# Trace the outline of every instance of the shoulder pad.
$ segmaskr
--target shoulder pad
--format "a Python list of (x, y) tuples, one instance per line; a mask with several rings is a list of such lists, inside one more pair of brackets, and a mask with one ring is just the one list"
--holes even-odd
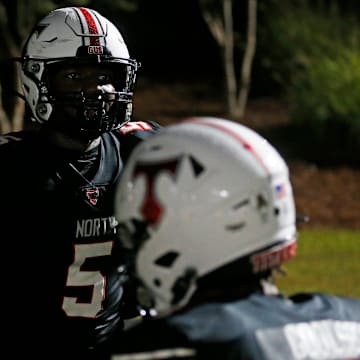
[(156, 123), (152, 122), (138, 121), (132, 121), (134, 122), (129, 122), (117, 130), (123, 135), (125, 135), (133, 132), (140, 131), (150, 131), (157, 130), (161, 126)]

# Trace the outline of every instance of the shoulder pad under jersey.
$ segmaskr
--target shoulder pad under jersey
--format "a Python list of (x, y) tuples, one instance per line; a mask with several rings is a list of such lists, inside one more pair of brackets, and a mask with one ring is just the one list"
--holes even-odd
[(161, 127), (158, 123), (151, 121), (132, 121), (127, 123), (116, 131), (122, 135), (126, 135), (131, 134), (142, 137), (144, 132), (148, 132), (153, 133), (160, 129)]
[(121, 157), (125, 163), (130, 154), (137, 144), (154, 134), (162, 127), (155, 122), (149, 121), (133, 121), (129, 122), (120, 128), (111, 133), (117, 138), (121, 145)]

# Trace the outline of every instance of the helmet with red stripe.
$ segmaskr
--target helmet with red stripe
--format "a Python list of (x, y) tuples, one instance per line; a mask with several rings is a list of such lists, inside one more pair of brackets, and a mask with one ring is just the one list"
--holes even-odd
[[(241, 287), (240, 281), (246, 271), (249, 277), (263, 276), (295, 255), (296, 245), (295, 207), (287, 165), (276, 149), (258, 133), (238, 123), (223, 119), (204, 117), (187, 119), (167, 127), (137, 147), (127, 163), (117, 189), (115, 204), (120, 238), (124, 246), (136, 251), (135, 275), (140, 284), (138, 297), (143, 306), (151, 306), (161, 315), (185, 305), (205, 277), (227, 267), (237, 271), (230, 272), (231, 285)], [(224, 285), (219, 281), (218, 288)]]
[[(84, 118), (81, 124), (85, 132), (90, 129), (97, 134), (120, 126), (129, 121), (132, 110), (132, 99), (138, 64), (136, 60), (130, 58), (127, 46), (121, 34), (114, 24), (97, 12), (91, 9), (82, 7), (66, 7), (54, 10), (37, 23), (24, 46), (21, 62), (21, 75), (25, 100), (31, 111), (32, 120), (42, 124), (49, 121), (54, 111), (66, 104), (71, 103), (78, 107), (78, 114)], [(117, 76), (112, 87), (103, 89), (95, 94), (88, 94), (84, 91), (78, 92), (70, 92), (57, 97), (52, 90), (50, 84), (51, 74), (60, 66), (80, 66), (84, 64), (96, 64), (114, 67)], [(92, 111), (86, 111), (87, 103), (91, 103)], [(107, 104), (111, 100), (111, 106)]]

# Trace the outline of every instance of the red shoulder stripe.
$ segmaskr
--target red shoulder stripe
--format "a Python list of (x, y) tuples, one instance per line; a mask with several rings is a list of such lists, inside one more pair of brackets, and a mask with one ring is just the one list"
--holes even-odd
[(136, 122), (129, 122), (123, 126), (119, 129), (119, 132), (123, 135), (136, 131), (144, 131), (151, 130), (153, 129), (151, 125), (151, 124), (142, 121), (138, 121)]

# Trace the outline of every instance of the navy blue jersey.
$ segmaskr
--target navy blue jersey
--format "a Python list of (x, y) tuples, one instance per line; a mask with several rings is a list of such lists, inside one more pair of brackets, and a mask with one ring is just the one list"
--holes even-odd
[(278, 296), (253, 295), (245, 299), (234, 302), (205, 304), (164, 319), (148, 320), (125, 331), (119, 341), (117, 354), (110, 356), (111, 360), (134, 359), (195, 359), (248, 360), (309, 360), (360, 359), (360, 300), (321, 294), (299, 294), (289, 298)]
[[(122, 297), (121, 277), (117, 269), (122, 260), (115, 239), (116, 224), (113, 207), (115, 185), (121, 173), (124, 163), (136, 144), (159, 129), (158, 124), (147, 122), (130, 122), (119, 130), (103, 134), (99, 146), (79, 158), (74, 159), (65, 157), (52, 147), (39, 140), (37, 133), (31, 132), (12, 133), (0, 137), (1, 240), (2, 250), (2, 297), (5, 302), (2, 307), (3, 329), (10, 337), (15, 335), (25, 339), (30, 346), (51, 346), (57, 353), (61, 348), (82, 349), (90, 348), (101, 342), (122, 326), (122, 320), (119, 313)], [(53, 353), (49, 358), (55, 358)]]

